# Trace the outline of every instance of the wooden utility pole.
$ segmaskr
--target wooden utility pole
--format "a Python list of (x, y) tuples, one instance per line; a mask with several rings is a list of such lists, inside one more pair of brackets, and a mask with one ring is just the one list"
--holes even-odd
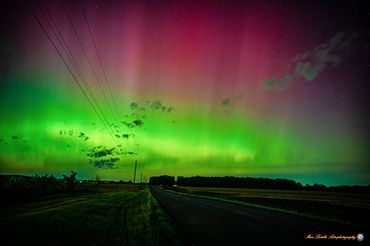
[(133, 183), (135, 184), (136, 176), (137, 164), (137, 160), (135, 160), (135, 164), (134, 175), (134, 179)]

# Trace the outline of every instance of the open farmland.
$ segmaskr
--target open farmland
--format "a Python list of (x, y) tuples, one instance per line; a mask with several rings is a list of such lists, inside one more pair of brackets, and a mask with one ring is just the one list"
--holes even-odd
[(246, 205), (292, 213), (299, 215), (318, 218), (335, 221), (367, 229), (368, 225), (370, 210), (370, 194), (345, 193), (335, 192), (311, 191), (273, 190), (259, 189), (227, 188), (189, 187), (174, 187), (173, 190), (190, 194), (204, 196), (241, 203)]
[(14, 205), (2, 205), (0, 212), (0, 226), (3, 241), (18, 245), (176, 245), (177, 241), (165, 214), (150, 193), (147, 187), (133, 190), (132, 185), (101, 185), (96, 192), (85, 194), (57, 197), (52, 199), (46, 198), (42, 200), (26, 202)]

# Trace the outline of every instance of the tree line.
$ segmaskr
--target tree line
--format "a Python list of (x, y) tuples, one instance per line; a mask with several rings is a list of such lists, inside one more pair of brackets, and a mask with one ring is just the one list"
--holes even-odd
[(164, 175), (160, 176), (154, 176), (150, 177), (149, 184), (152, 185), (158, 185), (171, 186), (175, 185), (175, 177), (173, 176)]
[(149, 185), (157, 185), (172, 186), (174, 185), (192, 187), (207, 187), (230, 188), (238, 188), (261, 189), (270, 189), (293, 190), (325, 191), (342, 192), (365, 193), (370, 193), (370, 185), (364, 186), (355, 185), (353, 186), (346, 185), (338, 186), (331, 186), (329, 187), (321, 184), (305, 185), (290, 179), (280, 179), (245, 177), (233, 177), (235, 176), (214, 177), (196, 176), (188, 177), (178, 176), (176, 180), (174, 176), (163, 175), (161, 176), (155, 176), (150, 178)]
[(76, 179), (77, 172), (72, 171), (69, 175), (63, 175), (63, 179), (58, 179), (52, 175), (48, 175), (46, 174), (43, 176), (36, 175), (32, 176), (16, 175), (0, 175), (0, 194), (2, 198), (8, 200), (8, 201), (21, 200), (29, 198), (40, 197), (50, 195), (71, 193), (75, 193), (77, 184), (77, 177)]
[(266, 189), (281, 189), (292, 190), (301, 189), (302, 185), (292, 180), (286, 179), (277, 179), (263, 178), (241, 177), (226, 176), (224, 177), (201, 177), (203, 176), (186, 177), (179, 176), (177, 179), (177, 185), (182, 186), (210, 187), (236, 188)]

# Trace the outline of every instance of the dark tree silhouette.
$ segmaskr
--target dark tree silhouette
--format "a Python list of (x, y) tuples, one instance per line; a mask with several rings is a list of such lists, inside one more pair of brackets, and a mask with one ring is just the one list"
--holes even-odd
[(175, 184), (175, 178), (174, 176), (162, 175), (163, 176), (158, 176), (150, 177), (149, 184), (152, 185), (160, 185), (171, 186)]
[(77, 180), (76, 178), (77, 172), (71, 171), (71, 174), (69, 175), (63, 175), (66, 188), (70, 191), (72, 192), (75, 191), (76, 186), (77, 184)]
[(247, 177), (233, 177), (229, 176), (223, 177), (203, 177), (199, 176), (189, 177), (183, 177), (179, 176), (177, 179), (177, 185), (182, 186), (212, 187), (230, 187), (237, 188), (274, 189), (281, 189), (292, 190), (301, 189), (304, 187), (300, 184), (292, 180), (284, 179), (255, 178)]

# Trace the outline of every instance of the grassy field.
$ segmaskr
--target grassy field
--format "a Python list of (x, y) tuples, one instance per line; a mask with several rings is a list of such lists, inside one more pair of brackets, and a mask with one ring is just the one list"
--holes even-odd
[(369, 229), (370, 213), (370, 194), (359, 194), (332, 192), (312, 191), (271, 190), (259, 189), (227, 188), (186, 187), (172, 187), (174, 191), (182, 192), (197, 195), (213, 197), (218, 199), (227, 200), (240, 203), (247, 205), (279, 211), (292, 213), (304, 216), (314, 217), (349, 224), (360, 228)]
[(132, 185), (100, 185), (99, 189), (93, 193), (51, 198), (14, 205), (4, 205), (0, 207), (0, 228), (3, 242), (15, 245), (178, 245), (174, 231), (169, 223), (167, 215), (163, 212), (160, 206), (150, 193), (148, 186), (133, 190)]

